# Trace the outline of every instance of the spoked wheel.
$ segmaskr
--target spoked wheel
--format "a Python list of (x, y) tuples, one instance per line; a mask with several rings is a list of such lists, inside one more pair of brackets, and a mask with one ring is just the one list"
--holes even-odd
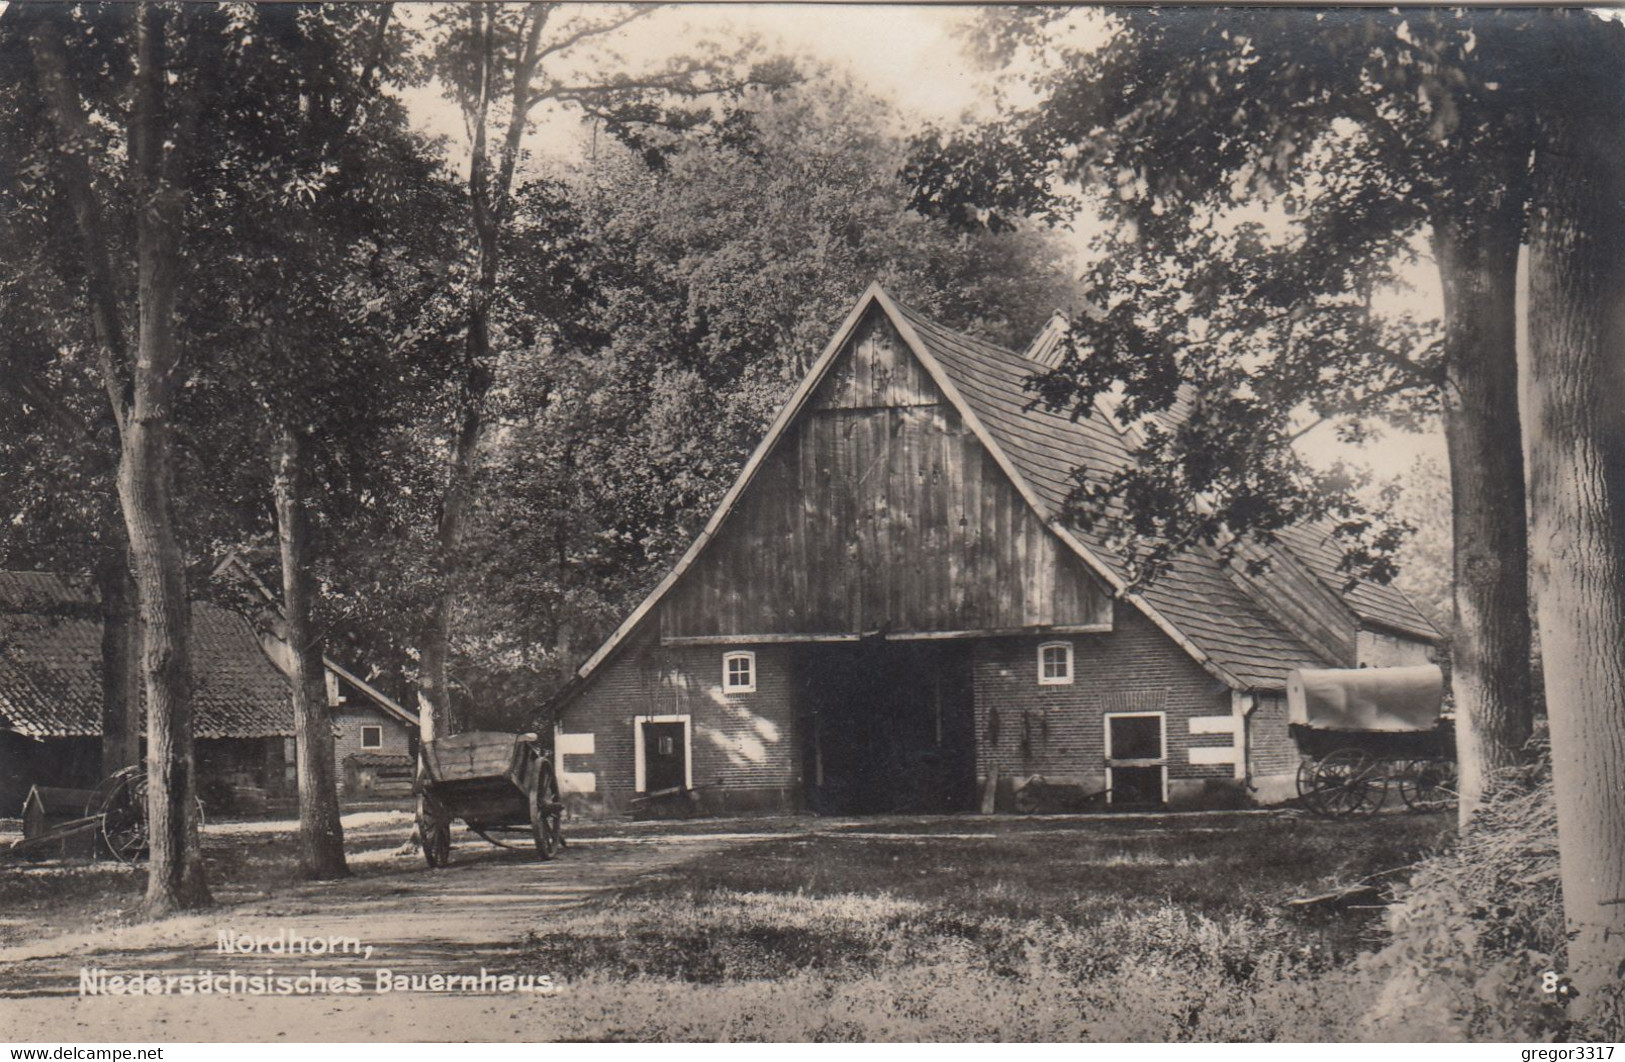
[(564, 844), (562, 832), (562, 804), (551, 764), (544, 760), (539, 769), (537, 781), (530, 800), (530, 818), (539, 860), (548, 861), (555, 857)]
[(444, 807), (427, 793), (420, 792), (417, 801), (416, 821), (426, 863), (433, 869), (449, 864), (451, 843), (451, 817)]
[(1420, 759), (1409, 761), (1403, 765), (1397, 779), (1401, 798), (1410, 810), (1421, 812), (1440, 810), (1455, 800), (1457, 782), (1454, 764), (1447, 760)]
[(147, 854), (149, 846), (147, 819), (147, 781), (145, 772), (138, 767), (124, 768), (112, 776), (99, 808), (101, 837), (109, 853), (116, 859), (128, 865), (133, 865)]
[(1310, 810), (1325, 817), (1339, 818), (1362, 814), (1374, 814), (1382, 805), (1388, 793), (1383, 761), (1363, 750), (1355, 748), (1342, 748), (1334, 751), (1314, 764), (1304, 796)]

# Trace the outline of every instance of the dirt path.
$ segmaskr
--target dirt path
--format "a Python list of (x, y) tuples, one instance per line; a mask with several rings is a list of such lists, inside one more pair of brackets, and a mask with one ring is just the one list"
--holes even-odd
[[(0, 950), (0, 1040), (29, 1041), (315, 1039), (477, 1039), (525, 1037), (519, 1028), (488, 1029), (485, 1017), (511, 1007), (518, 1014), (546, 1001), (542, 994), (459, 991), (452, 995), (376, 991), (379, 969), (395, 975), (547, 974), (524, 966), (522, 946), (527, 934), (544, 934), (573, 908), (648, 874), (671, 870), (694, 858), (769, 835), (743, 833), (682, 837), (579, 839), (552, 863), (538, 863), (530, 851), (504, 851), (460, 839), (452, 867), (430, 872), (417, 857), (394, 857), (385, 869), (339, 883), (298, 886), (263, 900), (159, 922), (51, 937)], [(169, 995), (81, 995), (82, 970), (125, 976), (181, 977), (207, 970), (219, 976), (233, 970), (244, 976), (357, 978), (362, 994), (266, 996), (242, 989), (229, 996), (180, 995), (185, 982), (167, 985)], [(369, 953), (276, 953), (269, 946), (279, 935), (314, 940), (356, 939)], [(264, 940), (265, 948), (249, 954), (219, 951), (221, 934)]]

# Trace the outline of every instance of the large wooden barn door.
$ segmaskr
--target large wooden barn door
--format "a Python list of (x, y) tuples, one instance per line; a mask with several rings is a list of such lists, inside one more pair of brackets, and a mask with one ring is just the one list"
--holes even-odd
[(806, 800), (810, 810), (823, 813), (943, 812), (968, 809), (974, 801), (974, 737), (969, 641), (876, 641), (853, 644), (813, 644), (797, 647), (797, 695), (805, 756)]

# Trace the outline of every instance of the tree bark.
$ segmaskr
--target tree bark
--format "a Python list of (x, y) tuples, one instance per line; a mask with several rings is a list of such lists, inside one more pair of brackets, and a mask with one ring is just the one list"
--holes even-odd
[(122, 438), (119, 485), (142, 621), (142, 666), (146, 692), (149, 843), (148, 912), (157, 914), (204, 905), (209, 901), (198, 830), (193, 728), (190, 613), (183, 557), (177, 536), (173, 491), (172, 393), (179, 359), (175, 315), (179, 286), (181, 218), (185, 193), (166, 177), (164, 103), (164, 12), (155, 4), (142, 5), (136, 23), (137, 81), (131, 124), (131, 156), (136, 179), (139, 320), (130, 407)]
[[(179, 282), (181, 221), (185, 194), (169, 176), (190, 143), (190, 128), (166, 128), (164, 38), (167, 13), (156, 4), (142, 4), (134, 16), (135, 92), (129, 119), (129, 145), (136, 217), (138, 323), (133, 360), (128, 355), (104, 221), (87, 162), (88, 119), (68, 66), (64, 37), (75, 25), (70, 18), (50, 10), (31, 27), (30, 47), (59, 141), (67, 192), (80, 234), (101, 375), (120, 434), (118, 492), (125, 525), (141, 630), (140, 670), (146, 698), (149, 854), (146, 909), (155, 916), (209, 902), (198, 832), (193, 733), (189, 605), (173, 503), (171, 401), (179, 357), (175, 319)], [(182, 113), (194, 118), (202, 101), (189, 97)]]
[(282, 430), (274, 486), (283, 582), (284, 636), (288, 645), (294, 718), (299, 808), (299, 846), (301, 871), (311, 879), (329, 879), (348, 875), (335, 776), (333, 729), (327, 706), (322, 641), (312, 619), (313, 587), (303, 448), (295, 430)]
[(488, 395), (495, 378), (490, 336), (490, 310), (495, 300), (500, 266), (501, 237), (508, 218), (511, 191), (531, 103), (531, 85), (540, 62), (540, 38), (552, 8), (547, 3), (528, 4), (524, 34), (514, 59), (509, 116), (494, 175), (488, 148), (491, 96), (499, 81), (497, 66), (502, 60), (496, 36), (497, 12), (492, 8), (475, 9), (472, 16), (480, 20), (479, 89), (468, 115), (472, 134), (469, 187), (476, 258), (475, 275), (466, 306), (465, 377), (458, 399), (457, 424), (437, 529), (436, 568), (441, 585), (425, 626), (421, 674), (420, 739), (433, 740), (437, 733), (454, 731), (448, 669), (456, 595), (455, 584), (456, 552), (473, 498)]
[(1435, 216), (1434, 247), (1443, 286), (1446, 371), (1441, 402), (1451, 468), (1454, 575), (1451, 685), (1456, 714), (1460, 785), (1459, 819), (1464, 825), (1473, 814), (1495, 772), (1520, 762), (1532, 730), (1531, 646), (1523, 453), (1519, 425), (1515, 295), (1523, 195), (1509, 191), (1500, 205), (1474, 209), (1468, 217)]
[(1568, 970), (1580, 992), (1574, 1010), (1625, 1023), (1625, 659), (1625, 325), (1625, 163), (1622, 113), (1585, 102), (1609, 98), (1604, 86), (1551, 113), (1556, 128), (1537, 162), (1537, 205), (1530, 237), (1529, 406), (1530, 502), (1534, 526), (1533, 556), (1558, 816), (1560, 864), (1569, 937)]
[(104, 551), (95, 572), (102, 617), (102, 652), (101, 775), (105, 778), (122, 769), (140, 763), (140, 732), (138, 727), (141, 681), (139, 628), (135, 587), (131, 576), (128, 552), (121, 546)]

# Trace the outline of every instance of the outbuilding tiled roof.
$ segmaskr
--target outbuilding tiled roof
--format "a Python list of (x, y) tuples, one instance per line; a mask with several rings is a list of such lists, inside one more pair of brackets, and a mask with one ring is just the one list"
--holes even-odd
[[(90, 588), (53, 574), (5, 572), (0, 573), (0, 728), (35, 737), (86, 737), (100, 734), (101, 696), (101, 620)], [(193, 603), (192, 648), (195, 684), (195, 735), (204, 738), (249, 738), (289, 736), (294, 732), (288, 683), (265, 654), (252, 624), (243, 616), (209, 603)]]
[(1283, 531), (1280, 537), (1297, 557), (1324, 583), (1339, 593), (1362, 622), (1389, 628), (1431, 640), (1439, 640), (1443, 635), (1397, 586), (1378, 584), (1363, 580), (1345, 590), (1349, 575), (1339, 568), (1343, 552), (1328, 527), (1303, 526)]

